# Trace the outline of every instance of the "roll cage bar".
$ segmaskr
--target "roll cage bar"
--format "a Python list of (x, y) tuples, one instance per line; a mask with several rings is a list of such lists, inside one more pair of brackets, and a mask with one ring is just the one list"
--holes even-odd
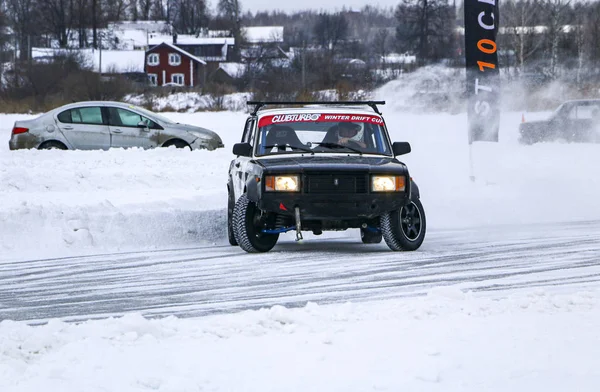
[(255, 105), (253, 112), (251, 114), (252, 116), (256, 116), (259, 110), (263, 107), (267, 105), (358, 105), (366, 105), (371, 107), (377, 114), (381, 115), (382, 113), (378, 109), (377, 105), (384, 105), (386, 101), (318, 101), (314, 102), (302, 101), (247, 101), (247, 105)]

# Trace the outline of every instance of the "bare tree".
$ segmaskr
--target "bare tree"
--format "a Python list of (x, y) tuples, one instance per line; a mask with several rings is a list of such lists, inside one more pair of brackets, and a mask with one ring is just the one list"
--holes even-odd
[(387, 54), (387, 48), (386, 44), (390, 35), (389, 30), (384, 28), (378, 30), (375, 36), (374, 41), (375, 51), (377, 55), (384, 59)]
[(323, 13), (318, 15), (313, 31), (318, 44), (322, 47), (329, 50), (333, 55), (341, 42), (347, 38), (348, 34), (348, 22), (342, 13), (330, 14)]
[(525, 66), (528, 59), (541, 48), (542, 41), (536, 33), (535, 26), (537, 16), (540, 11), (540, 4), (539, 0), (522, 0), (518, 1), (510, 0), (503, 4), (502, 12), (503, 16), (503, 24), (504, 36), (507, 37), (507, 46), (514, 51), (516, 59), (516, 68), (518, 73), (522, 75), (525, 71)]
[(456, 16), (454, 7), (444, 0), (404, 0), (396, 9), (395, 14), (398, 24), (396, 34), (401, 51), (409, 51), (417, 54), (418, 63), (423, 64), (429, 60), (438, 60), (452, 55), (455, 44), (453, 30)]
[(209, 20), (209, 16), (206, 1), (204, 0), (175, 0), (173, 3), (173, 9), (172, 22), (175, 29), (178, 33), (185, 34), (199, 34), (203, 29), (207, 27)]
[(39, 33), (38, 24), (31, 22), (37, 20), (37, 12), (38, 8), (37, 4), (37, 0), (6, 0), (7, 15), (9, 24), (13, 29), (15, 33), (16, 42), (15, 42), (20, 50), (20, 59), (27, 59), (29, 56), (30, 36), (33, 34)]
[(545, 0), (545, 10), (547, 14), (547, 24), (548, 28), (546, 36), (549, 43), (549, 52), (550, 62), (547, 69), (548, 76), (554, 80), (558, 75), (559, 53), (559, 40), (564, 32), (564, 28), (568, 21), (567, 19), (569, 15), (567, 12), (570, 7), (571, 0)]
[(243, 43), (244, 39), (242, 32), (242, 7), (239, 0), (219, 0), (218, 5), (218, 13), (226, 22), (231, 33), (235, 39), (234, 54), (239, 59), (240, 52), (240, 48)]
[(600, 61), (600, 2), (597, 1), (590, 4), (586, 13), (585, 14), (585, 32), (588, 54), (591, 64), (598, 64)]
[(60, 47), (64, 48), (68, 46), (70, 33), (74, 27), (75, 5), (74, 0), (38, 0), (40, 9), (44, 16), (43, 20), (45, 21), (47, 28), (56, 38)]
[(125, 19), (126, 15), (127, 5), (128, 7), (127, 0), (104, 0), (105, 5), (103, 8), (105, 11), (105, 18), (107, 22), (111, 22), (118, 21)]

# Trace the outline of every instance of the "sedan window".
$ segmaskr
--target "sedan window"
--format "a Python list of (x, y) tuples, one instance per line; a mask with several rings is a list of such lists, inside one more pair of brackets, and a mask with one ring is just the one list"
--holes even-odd
[(104, 123), (100, 107), (84, 107), (82, 108), (71, 109), (71, 117), (72, 123), (94, 124), (99, 125), (103, 125)]
[(70, 110), (66, 110), (66, 111), (61, 112), (57, 117), (60, 122), (63, 123), (72, 123), (71, 115), (71, 111)]
[(145, 122), (149, 128), (155, 129), (159, 128), (157, 124), (153, 121), (139, 114), (125, 109), (117, 108), (109, 108), (110, 112), (110, 125), (130, 127), (137, 127), (140, 122)]

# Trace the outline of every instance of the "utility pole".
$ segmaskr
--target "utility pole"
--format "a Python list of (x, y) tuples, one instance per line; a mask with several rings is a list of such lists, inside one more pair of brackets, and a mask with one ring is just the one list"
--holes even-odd
[(98, 39), (99, 57), (99, 75), (101, 78), (102, 74), (102, 33), (98, 34)]
[(302, 89), (305, 90), (306, 88), (306, 42), (307, 41), (303, 40), (302, 60)]

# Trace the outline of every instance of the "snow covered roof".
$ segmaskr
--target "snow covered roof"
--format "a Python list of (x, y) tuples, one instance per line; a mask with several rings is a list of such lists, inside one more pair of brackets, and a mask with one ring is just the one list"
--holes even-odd
[(221, 69), (226, 73), (233, 78), (237, 78), (242, 76), (244, 73), (246, 69), (246, 65), (242, 63), (230, 62), (219, 63), (219, 69)]
[(385, 56), (382, 56), (382, 61), (389, 64), (406, 64), (415, 63), (416, 61), (416, 56), (412, 55), (393, 53), (391, 53)]
[(161, 45), (165, 45), (169, 47), (174, 50), (175, 50), (184, 55), (201, 64), (207, 65), (205, 61), (178, 47), (174, 45), (167, 42), (162, 42), (159, 44), (154, 46), (148, 50), (148, 52), (152, 51), (152, 50)]
[(66, 49), (44, 48), (34, 48), (32, 50), (32, 58), (40, 60), (52, 57), (56, 55), (75, 54), (82, 56), (87, 65), (92, 66), (94, 71), (98, 72), (100, 69), (100, 62), (102, 68), (101, 72), (105, 73), (108, 72), (125, 73), (130, 72), (144, 72), (145, 54), (145, 50), (108, 50), (80, 49)]
[(244, 27), (243, 29), (247, 42), (252, 43), (264, 43), (283, 42), (284, 26), (254, 26), (252, 27)]
[[(176, 39), (176, 43), (182, 45), (234, 45), (235, 39), (231, 37), (197, 37), (194, 35), (177, 35)], [(169, 35), (159, 34), (149, 34), (148, 41), (149, 45), (157, 45), (163, 42), (173, 42), (173, 36)]]
[(108, 29), (111, 30), (117, 29), (124, 30), (138, 30), (151, 33), (154, 32), (169, 32), (172, 30), (172, 26), (168, 22), (164, 21), (120, 21), (108, 23)]

